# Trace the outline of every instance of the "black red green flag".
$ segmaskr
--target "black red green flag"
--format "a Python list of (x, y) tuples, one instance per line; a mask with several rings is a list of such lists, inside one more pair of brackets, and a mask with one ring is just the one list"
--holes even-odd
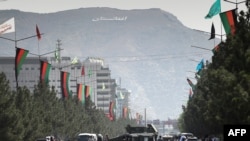
[(112, 101), (110, 101), (109, 108), (109, 118), (112, 122), (114, 119), (114, 114), (113, 109), (114, 111), (113, 107), (114, 109), (114, 102)]
[(69, 82), (68, 84), (69, 80), (70, 73), (62, 71), (61, 72), (61, 87), (62, 97), (64, 98), (68, 98), (70, 94), (69, 87)]
[(49, 62), (44, 61), (40, 61), (40, 79), (41, 83), (45, 83), (48, 84), (49, 80), (49, 74), (50, 72), (51, 64), (47, 63)]
[(212, 50), (212, 51), (214, 54), (219, 51), (221, 44), (220, 42), (219, 44), (215, 46)]
[(38, 26), (36, 24), (36, 32), (38, 40), (41, 40), (41, 36)]
[(85, 85), (81, 84), (77, 84), (77, 97), (79, 101), (83, 104), (85, 103)]
[(18, 80), (18, 76), (22, 67), (23, 63), (27, 56), (29, 52), (30, 51), (20, 48), (16, 48), (15, 64), (15, 71), (16, 81)]
[(84, 76), (85, 74), (85, 70), (83, 65), (82, 68), (81, 75)]
[(237, 19), (236, 10), (238, 9), (234, 9), (220, 13), (220, 18), (224, 27), (225, 32), (226, 34), (230, 34), (230, 32), (233, 36), (234, 34), (236, 29)]
[(127, 107), (123, 107), (123, 118), (127, 119), (128, 117), (128, 108)]
[(87, 99), (90, 95), (90, 86), (85, 85), (85, 96)]
[(188, 83), (191, 87), (193, 91), (195, 90), (195, 86), (189, 78), (187, 78), (187, 81)]

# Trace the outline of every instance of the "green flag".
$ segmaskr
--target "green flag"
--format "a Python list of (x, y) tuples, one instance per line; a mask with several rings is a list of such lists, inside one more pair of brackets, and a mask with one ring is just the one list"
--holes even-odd
[(59, 49), (57, 48), (54, 54), (56, 62), (59, 62), (60, 57), (59, 53)]
[(205, 19), (210, 19), (214, 16), (220, 13), (221, 11), (221, 4), (220, 0), (216, 0), (210, 8), (209, 12), (205, 17)]
[(77, 64), (78, 62), (78, 58), (76, 57), (72, 59), (71, 64)]

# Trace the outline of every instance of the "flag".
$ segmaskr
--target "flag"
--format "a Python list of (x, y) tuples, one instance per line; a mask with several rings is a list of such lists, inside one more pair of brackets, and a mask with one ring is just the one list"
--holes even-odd
[(22, 67), (22, 65), (27, 56), (29, 51), (27, 50), (25, 50), (21, 48), (16, 48), (16, 52), (15, 63), (15, 72), (16, 80), (17, 80), (20, 70)]
[(195, 90), (195, 86), (189, 78), (187, 78), (188, 83), (191, 87), (193, 91)]
[(213, 54), (214, 53), (219, 51), (220, 48), (220, 44), (222, 43), (220, 43), (212, 49)]
[(78, 58), (76, 57), (74, 57), (71, 62), (71, 64), (75, 64), (78, 63)]
[(40, 61), (40, 80), (43, 84), (44, 83), (48, 84), (49, 80), (49, 76), (51, 65), (52, 64), (48, 64), (50, 63), (44, 61)]
[(41, 39), (41, 35), (38, 27), (36, 24), (36, 34), (39, 41)]
[(90, 68), (88, 71), (88, 76), (91, 77), (92, 75), (92, 70)]
[(121, 99), (124, 99), (124, 96), (122, 92), (120, 90), (119, 95), (120, 100)]
[(82, 68), (81, 75), (84, 76), (85, 74), (84, 66), (82, 66)]
[(220, 0), (216, 0), (210, 8), (210, 9), (208, 13), (205, 17), (205, 19), (210, 19), (214, 16), (220, 13), (221, 11), (221, 4)]
[(189, 89), (189, 99), (193, 98), (192, 97), (192, 89)]
[(55, 51), (55, 55), (54, 53), (55, 57), (56, 62), (59, 62), (60, 60), (59, 49), (58, 47)]
[(112, 122), (114, 119), (114, 111), (113, 113), (114, 102), (112, 101), (110, 101), (109, 108), (109, 118)]
[(234, 35), (237, 21), (237, 17), (236, 12), (237, 9), (234, 9), (220, 13), (220, 18), (224, 27), (224, 28), (226, 34), (232, 33), (230, 34)]
[(84, 92), (85, 94), (85, 86), (82, 84), (77, 84), (77, 97), (80, 102), (82, 102), (83, 105), (85, 102), (85, 97)]
[(87, 99), (90, 95), (90, 86), (85, 85), (85, 96)]
[(204, 68), (204, 60), (202, 59), (198, 64), (196, 68), (196, 71), (199, 72)]
[(70, 95), (69, 86), (69, 82), (68, 84), (69, 80), (70, 73), (62, 71), (61, 72), (61, 87), (62, 97), (64, 98), (68, 98), (68, 96)]
[(127, 107), (123, 107), (123, 118), (126, 118), (124, 119), (128, 118), (128, 108)]
[(216, 38), (215, 37), (215, 28), (213, 23), (212, 22), (211, 30), (211, 34), (209, 40)]
[(8, 20), (0, 25), (0, 35), (3, 34), (8, 33), (15, 32), (15, 20), (13, 16), (12, 18)]

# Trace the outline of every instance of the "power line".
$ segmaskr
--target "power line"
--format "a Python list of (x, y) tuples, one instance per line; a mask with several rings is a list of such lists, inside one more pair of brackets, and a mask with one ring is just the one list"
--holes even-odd
[[(158, 54), (154, 55), (150, 55), (134, 56), (118, 56), (106, 57), (105, 59), (109, 60), (110, 58), (111, 60), (110, 62), (135, 62), (143, 61), (158, 60), (164, 60), (181, 59), (185, 58), (195, 55), (201, 55), (208, 54), (207, 50), (206, 52), (192, 53), (185, 54), (179, 55), (162, 55)], [(116, 59), (113, 61), (112, 61), (112, 59)]]

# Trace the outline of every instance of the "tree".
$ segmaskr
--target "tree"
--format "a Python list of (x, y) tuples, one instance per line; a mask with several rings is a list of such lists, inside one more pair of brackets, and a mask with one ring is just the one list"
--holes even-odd
[(194, 90), (193, 96), (188, 102), (186, 110), (183, 114), (183, 119), (184, 121), (182, 126), (187, 130), (192, 130), (195, 134), (204, 135), (209, 134), (222, 135), (223, 131), (223, 125), (228, 124), (250, 124), (250, 109), (245, 107), (250, 107), (250, 39), (250, 13), (249, 7), (247, 12), (240, 11), (238, 17), (236, 27), (236, 31), (234, 35), (231, 34), (227, 35), (227, 39), (220, 44), (219, 50), (216, 51), (212, 57), (212, 63), (208, 64), (207, 69), (203, 69), (200, 77), (197, 82), (195, 92)]

